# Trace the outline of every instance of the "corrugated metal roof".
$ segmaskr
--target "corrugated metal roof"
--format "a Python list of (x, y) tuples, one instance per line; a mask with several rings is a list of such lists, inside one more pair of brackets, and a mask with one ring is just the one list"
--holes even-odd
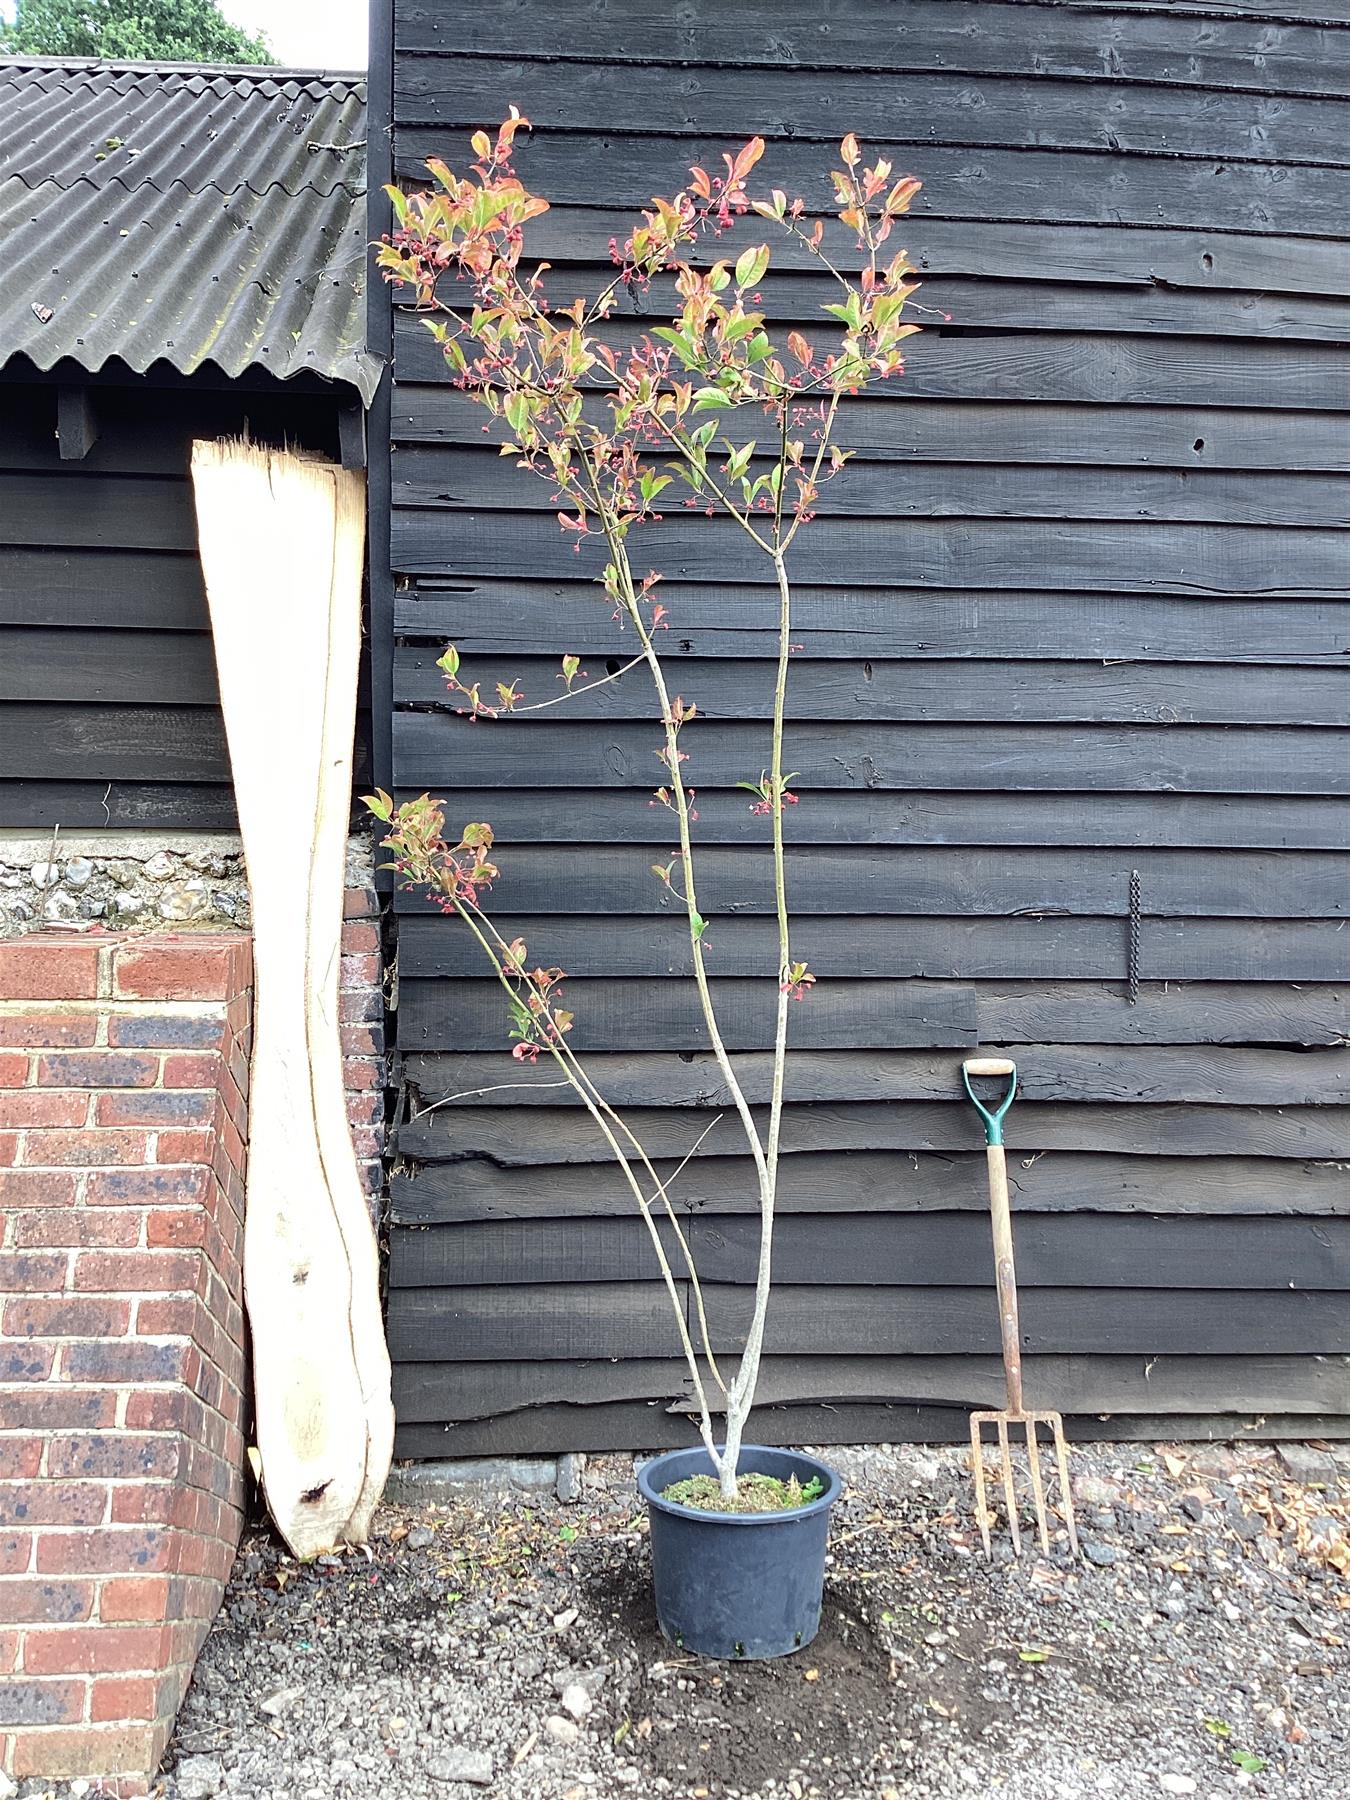
[(115, 357), (140, 373), (161, 359), (186, 374), (210, 361), (231, 377), (261, 367), (284, 379), (304, 370), (353, 384), (368, 402), (378, 376), (378, 361), (365, 351), (365, 83), (360, 76), (309, 71), (96, 63), (0, 58), (0, 360), (22, 353), (44, 370), (69, 357), (93, 372)]

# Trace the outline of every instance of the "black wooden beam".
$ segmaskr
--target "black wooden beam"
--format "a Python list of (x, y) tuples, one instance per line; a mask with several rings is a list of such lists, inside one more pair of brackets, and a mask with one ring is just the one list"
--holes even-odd
[(91, 391), (84, 386), (63, 386), (58, 389), (57, 404), (57, 428), (60, 461), (82, 461), (88, 454), (100, 434)]
[(350, 470), (362, 470), (367, 465), (366, 418), (364, 409), (358, 404), (340, 406), (338, 413), (338, 429), (341, 467)]

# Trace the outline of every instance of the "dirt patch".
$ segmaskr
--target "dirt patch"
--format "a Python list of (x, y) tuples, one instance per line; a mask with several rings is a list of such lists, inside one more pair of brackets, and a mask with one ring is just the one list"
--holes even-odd
[(814, 1781), (825, 1793), (889, 1763), (894, 1755), (891, 1691), (896, 1666), (867, 1623), (838, 1597), (827, 1600), (818, 1637), (801, 1653), (775, 1661), (714, 1663), (682, 1654), (662, 1637), (654, 1614), (648, 1568), (631, 1564), (600, 1572), (586, 1584), (585, 1604), (602, 1639), (601, 1654), (614, 1658), (636, 1649), (639, 1674), (623, 1697), (634, 1759), (648, 1777), (666, 1777), (677, 1794), (703, 1790), (711, 1797), (797, 1781)]

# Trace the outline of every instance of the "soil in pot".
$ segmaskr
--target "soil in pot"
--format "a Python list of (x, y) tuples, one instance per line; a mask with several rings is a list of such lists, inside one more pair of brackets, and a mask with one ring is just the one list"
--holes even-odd
[(739, 1476), (737, 1496), (728, 1500), (722, 1493), (719, 1481), (711, 1475), (697, 1475), (674, 1483), (662, 1490), (662, 1498), (672, 1503), (711, 1513), (734, 1514), (769, 1514), (797, 1508), (820, 1498), (825, 1493), (825, 1483), (819, 1476), (813, 1477), (804, 1485), (793, 1475), (785, 1481), (772, 1475), (752, 1473)]

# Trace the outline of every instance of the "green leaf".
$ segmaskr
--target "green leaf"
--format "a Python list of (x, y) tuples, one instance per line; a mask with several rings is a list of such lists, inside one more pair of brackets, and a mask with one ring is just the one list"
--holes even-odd
[(707, 923), (699, 913), (695, 912), (690, 914), (691, 929), (694, 943), (698, 943), (702, 938), (707, 928)]
[(767, 270), (770, 259), (770, 252), (767, 244), (749, 247), (738, 258), (735, 269), (735, 278), (737, 286), (742, 289), (757, 285)]
[(1230, 1725), (1221, 1719), (1213, 1718), (1206, 1718), (1203, 1722), (1205, 1729), (1214, 1736), (1220, 1738), (1227, 1738), (1231, 1735), (1232, 1729)]
[(1044, 1649), (1040, 1650), (1019, 1650), (1019, 1660), (1026, 1663), (1042, 1663), (1048, 1660), (1052, 1652)]
[(377, 790), (376, 794), (361, 796), (362, 803), (375, 818), (386, 823), (392, 819), (393, 803), (391, 797), (382, 790)]
[(570, 1525), (563, 1525), (559, 1531), (559, 1536), (562, 1542), (569, 1544), (575, 1542), (579, 1535), (579, 1531), (577, 1527)]
[(1242, 1770), (1250, 1774), (1257, 1774), (1265, 1770), (1267, 1766), (1266, 1760), (1252, 1753), (1240, 1750), (1232, 1750), (1230, 1754), (1232, 1762)]
[(752, 440), (730, 454), (727, 466), (727, 473), (730, 479), (738, 479), (743, 476), (756, 448), (756, 441)]
[(691, 410), (694, 412), (729, 409), (733, 404), (729, 397), (715, 387), (705, 387), (696, 391)]

